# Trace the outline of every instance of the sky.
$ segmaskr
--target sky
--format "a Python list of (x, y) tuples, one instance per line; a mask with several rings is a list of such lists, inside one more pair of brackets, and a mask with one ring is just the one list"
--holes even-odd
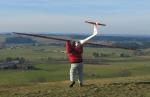
[(150, 0), (1, 0), (0, 3), (0, 33), (5, 32), (16, 32), (37, 33), (44, 33), (42, 32), (51, 33), (65, 33), (78, 34), (89, 34), (92, 32), (93, 28), (92, 26), (84, 23), (85, 20), (97, 21), (103, 23), (107, 25), (106, 27), (100, 27), (99, 29), (99, 33), (102, 34), (122, 34), (143, 35), (150, 35)]

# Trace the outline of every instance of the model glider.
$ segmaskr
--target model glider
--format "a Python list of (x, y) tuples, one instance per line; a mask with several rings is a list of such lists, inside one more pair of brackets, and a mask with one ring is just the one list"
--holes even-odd
[[(78, 40), (82, 45), (85, 44), (100, 45), (98, 46), (113, 48), (119, 48), (130, 49), (134, 49), (136, 48), (131, 48), (118, 46), (115, 44), (111, 44), (101, 43), (97, 43), (89, 41), (91, 39), (97, 35), (98, 33), (98, 26), (107, 26), (104, 24), (102, 24), (98, 22), (85, 21), (85, 23), (88, 23), (93, 25), (94, 26), (92, 35), (91, 35), (88, 37), (82, 40)], [(46, 36), (42, 35), (34, 34), (23, 33), (13, 32), (14, 34), (19, 35), (31, 36), (36, 37), (48, 39), (50, 39), (62, 41), (69, 41), (67, 40), (74, 41), (78, 41), (74, 39), (65, 38), (50, 36)]]

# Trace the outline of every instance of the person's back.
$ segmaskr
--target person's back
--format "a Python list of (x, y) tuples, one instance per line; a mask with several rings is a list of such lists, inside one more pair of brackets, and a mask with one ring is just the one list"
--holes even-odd
[(73, 86), (75, 83), (76, 79), (76, 75), (78, 75), (78, 80), (80, 84), (80, 86), (82, 86), (83, 80), (83, 65), (82, 60), (83, 48), (81, 44), (79, 43), (77, 44), (76, 45), (74, 40), (72, 44), (70, 41), (67, 41), (66, 44), (66, 49), (69, 59), (70, 63), (71, 61), (70, 75), (70, 79), (71, 83), (69, 87), (73, 87)]
[(83, 46), (81, 45), (80, 44), (80, 43), (76, 46), (74, 41), (71, 45), (71, 43), (72, 42), (68, 41), (66, 43), (66, 49), (69, 57), (69, 61), (72, 63), (78, 63), (82, 62)]

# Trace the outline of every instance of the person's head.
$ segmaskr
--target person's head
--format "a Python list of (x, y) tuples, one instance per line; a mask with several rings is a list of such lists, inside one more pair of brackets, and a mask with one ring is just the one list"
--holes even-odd
[(80, 43), (79, 41), (73, 41), (72, 44), (72, 46), (77, 47), (81, 44)]
[(78, 41), (76, 41), (75, 44), (76, 47), (80, 45), (80, 42)]

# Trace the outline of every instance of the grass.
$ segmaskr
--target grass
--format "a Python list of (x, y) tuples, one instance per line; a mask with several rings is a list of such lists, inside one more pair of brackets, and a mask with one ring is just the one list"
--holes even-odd
[[(24, 58), (37, 63), (39, 63), (34, 66), (38, 69), (36, 70), (30, 70), (26, 71), (18, 70), (1, 70), (0, 73), (0, 84), (9, 84), (9, 83), (13, 84), (20, 83), (41, 82), (56, 81), (60, 81), (64, 80), (69, 79), (69, 73), (70, 63), (64, 64), (43, 64), (41, 63), (46, 61), (50, 61), (54, 59), (65, 59), (68, 57), (63, 55), (65, 54), (53, 52), (55, 50), (62, 50), (66, 49), (63, 47), (57, 48), (59, 47), (49, 46), (18, 46), (14, 48), (10, 47), (0, 50), (0, 60), (4, 59), (8, 57), (24, 57)], [(91, 65), (85, 64), (84, 68), (85, 74), (85, 79), (95, 79), (124, 77), (136, 76), (149, 75), (150, 73), (150, 69), (149, 71), (150, 65), (150, 58), (149, 56), (145, 57), (141, 56), (138, 56), (134, 57), (122, 57), (101, 57), (96, 60), (104, 60), (105, 62), (99, 65), (100, 64), (95, 65)], [(85, 48), (84, 52), (84, 56), (88, 56), (83, 58), (89, 58), (87, 57), (93, 58), (92, 53), (94, 52), (113, 53), (118, 54), (123, 52), (130, 53), (132, 54), (134, 51), (118, 49), (102, 48)]]
[(1, 97), (61, 97), (59, 96), (64, 97), (148, 97), (150, 96), (149, 91), (150, 93), (150, 83), (148, 82), (143, 81), (143, 79), (147, 79), (146, 78), (150, 79), (150, 76), (145, 77), (147, 78), (140, 77), (128, 77), (112, 78), (97, 80), (86, 80), (84, 87), (79, 87), (76, 83), (75, 85), (72, 89), (68, 87), (69, 83), (70, 82), (66, 81), (52, 82), (28, 84), (13, 86), (1, 86), (0, 89), (0, 93)]
[[(23, 57), (28, 60), (32, 62), (41, 63), (42, 61), (46, 63), (49, 59), (53, 60), (60, 59), (66, 60), (67, 59), (67, 55), (59, 52), (54, 52), (57, 51), (61, 51), (66, 49), (63, 47), (46, 46), (18, 46), (14, 48), (13, 46), (11, 47), (9, 47), (5, 49), (0, 50), (0, 60), (2, 60), (8, 57), (15, 57), (13, 58), (19, 57)], [(107, 54), (105, 53), (112, 54), (113, 52), (113, 56), (107, 57), (98, 57), (99, 60), (103, 59), (108, 61), (111, 60), (116, 60), (118, 61), (127, 59), (128, 60), (134, 60), (132, 59), (136, 56), (133, 56), (134, 51), (118, 49), (102, 48), (89, 48), (85, 47), (84, 50), (84, 58), (87, 59), (95, 59), (95, 57), (93, 55), (94, 52), (101, 53), (103, 53)], [(125, 53), (130, 54), (134, 57), (129, 57), (125, 58), (127, 57), (122, 58), (118, 55), (120, 55), (120, 53)], [(136, 58), (137, 60), (141, 58)], [(150, 58), (150, 57), (148, 58), (149, 60)]]
[[(93, 52), (104, 53), (115, 53), (115, 57), (109, 56), (111, 57), (100, 57), (96, 60), (101, 60), (105, 63), (95, 65), (89, 64), (84, 64), (84, 74), (85, 86), (81, 88), (76, 84), (72, 89), (68, 88), (69, 82), (69, 75), (70, 63), (64, 64), (45, 64), (40, 61), (47, 61), (42, 59), (49, 59), (49, 61), (56, 59), (65, 59), (68, 57), (61, 53), (52, 52), (55, 50), (64, 50), (64, 47), (61, 48), (49, 46), (40, 46), (42, 47), (34, 46), (19, 46), (14, 49), (10, 47), (6, 49), (0, 49), (0, 60), (4, 59), (8, 57), (23, 57), (31, 61), (38, 63), (33, 65), (38, 69), (34, 70), (0, 70), (0, 97), (61, 97), (117, 97), (150, 97), (150, 83), (149, 85), (150, 77), (150, 56), (134, 56), (133, 55), (134, 51), (118, 49), (90, 48), (85, 48), (84, 53), (84, 58), (90, 58), (94, 59)], [(130, 53), (132, 56), (130, 57), (121, 57), (117, 56), (121, 53)]]
[(68, 79), (67, 76), (68, 78), (67, 72), (68, 74), (68, 69), (67, 67), (69, 66), (65, 65), (51, 65), (39, 64), (41, 65), (36, 65), (36, 68), (39, 68), (36, 70), (29, 70), (25, 71), (19, 70), (1, 70), (0, 73), (0, 84), (18, 84), (27, 83), (42, 82), (63, 80)]
[[(43, 82), (58, 81), (69, 80), (69, 72), (70, 64), (52, 65), (42, 64), (38, 64), (40, 65), (36, 65), (37, 70), (30, 70), (24, 71), (18, 70), (1, 70), (0, 73), (0, 85), (7, 84), (17, 84), (34, 83)], [(150, 65), (145, 65), (141, 64), (137, 65), (138, 64), (134, 65), (89, 65), (85, 64), (84, 67), (85, 67), (84, 70), (85, 80), (92, 79), (101, 79), (110, 78), (127, 77), (145, 76), (146, 76), (150, 75), (150, 69), (149, 71)]]
[(66, 57), (65, 58), (67, 57), (65, 56), (63, 55), (65, 54), (59, 53), (54, 52), (54, 50), (59, 50), (62, 48), (51, 47), (53, 46), (49, 47), (47, 46), (39, 47), (34, 46), (36, 47), (26, 46), (18, 46), (20, 47), (15, 47), (15, 49), (12, 49), (12, 47), (10, 47), (6, 49), (0, 50), (0, 59), (4, 59), (8, 57), (16, 58), (17, 57), (23, 57), (28, 60), (31, 61), (35, 62), (36, 61), (40, 60), (41, 62), (41, 59), (49, 59), (47, 58), (58, 59)]

